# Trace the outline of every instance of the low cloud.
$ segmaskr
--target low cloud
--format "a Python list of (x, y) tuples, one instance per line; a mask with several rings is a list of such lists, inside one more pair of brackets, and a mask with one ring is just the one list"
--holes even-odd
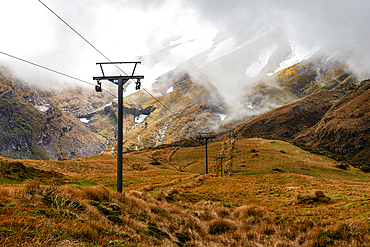
[[(345, 60), (363, 79), (369, 76), (370, 42), (370, 34), (367, 30), (370, 22), (370, 2), (366, 0), (315, 0), (311, 1), (273, 0), (260, 1), (252, 0), (215, 1), (199, 0), (124, 1), (112, 0), (106, 1), (88, 0), (59, 2), (44, 0), (46, 4), (113, 61), (131, 61), (142, 57), (143, 63), (136, 72), (145, 75), (144, 86), (149, 86), (158, 76), (178, 67), (185, 69), (200, 69), (224, 94), (231, 102), (241, 87), (250, 85), (278, 67), (282, 59), (288, 56), (304, 57), (316, 52), (332, 58)], [(106, 60), (74, 33), (37, 1), (21, 0), (12, 0), (2, 4), (0, 15), (3, 36), (0, 42), (1, 51), (29, 60), (84, 80), (93, 82), (91, 77), (101, 75), (100, 68), (94, 64)], [(60, 84), (80, 85), (81, 84), (0, 55), (0, 63), (7, 65), (22, 79), (37, 83), (55, 81)], [(226, 56), (227, 65), (218, 59), (222, 56)], [(271, 55), (269, 59), (260, 56), (264, 52)], [(249, 56), (248, 60), (240, 60), (240, 56)], [(118, 73), (113, 68), (105, 73)], [(233, 71), (232, 65), (236, 65), (240, 70)], [(262, 37), (260, 44), (252, 44)]]

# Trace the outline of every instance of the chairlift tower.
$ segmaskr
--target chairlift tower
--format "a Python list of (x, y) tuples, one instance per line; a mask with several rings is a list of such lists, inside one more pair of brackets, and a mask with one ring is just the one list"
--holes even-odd
[(211, 140), (215, 138), (210, 134), (208, 133), (199, 133), (198, 136), (198, 138), (206, 140), (205, 141), (205, 148), (206, 164), (206, 174), (208, 174), (208, 156), (207, 147), (207, 143), (209, 139)]
[(224, 156), (220, 156), (215, 158), (217, 162), (218, 159), (220, 159), (221, 163), (221, 172), (220, 176), (223, 177), (223, 167), (222, 163), (223, 159), (227, 158)]
[[(117, 85), (118, 85), (118, 127), (117, 148), (117, 193), (122, 194), (122, 150), (123, 126), (123, 86), (130, 80), (135, 80), (136, 86), (136, 90), (140, 89), (141, 84), (140, 80), (145, 78), (142, 76), (138, 76), (134, 75), (137, 64), (141, 64), (141, 62), (107, 62), (103, 63), (95, 63), (100, 66), (103, 76), (99, 77), (93, 77), (93, 80), (97, 80), (97, 84), (95, 88), (97, 92), (102, 92), (101, 84), (100, 80), (107, 80)], [(129, 75), (123, 76), (105, 76), (102, 65), (106, 64), (134, 64), (134, 68), (130, 77)]]
[(234, 132), (234, 130), (230, 130), (229, 133), (229, 144), (231, 144), (231, 140), (236, 138), (235, 137), (235, 136), (233, 132)]

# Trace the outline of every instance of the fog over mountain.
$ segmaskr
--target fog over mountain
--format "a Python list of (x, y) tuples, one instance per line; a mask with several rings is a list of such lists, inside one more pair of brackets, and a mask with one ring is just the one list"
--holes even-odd
[[(321, 54), (333, 60), (337, 59), (346, 61), (362, 78), (368, 77), (370, 52), (368, 25), (370, 19), (370, 2), (363, 0), (354, 1), (336, 0), (293, 1), (289, 0), (269, 1), (236, 0), (230, 1), (182, 0), (143, 1), (97, 1), (87, 0), (77, 1), (67, 0), (62, 2), (47, 0), (42, 1), (113, 61), (129, 61), (139, 59), (143, 61), (137, 72), (145, 75), (144, 86), (148, 86), (158, 77), (167, 72), (176, 68), (203, 74), (218, 88), (231, 105), (235, 94), (243, 87), (261, 79), (267, 74), (293, 64), (314, 54)], [(92, 77), (101, 74), (99, 67), (94, 64), (106, 60), (59, 20), (38, 1), (20, 0), (7, 1), (1, 0), (0, 19), (4, 36), (0, 42), (0, 51), (23, 58), (88, 81), (92, 81)], [(10, 67), (15, 74), (28, 81), (39, 83), (56, 81), (60, 84), (80, 85), (81, 83), (64, 78), (1, 55), (0, 63)], [(107, 69), (107, 73), (118, 73), (114, 67)], [(128, 71), (132, 68), (122, 68)], [(129, 87), (128, 92), (134, 91)]]

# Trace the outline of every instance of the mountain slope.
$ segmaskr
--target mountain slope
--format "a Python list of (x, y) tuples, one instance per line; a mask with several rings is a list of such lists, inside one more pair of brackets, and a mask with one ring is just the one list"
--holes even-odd
[[(312, 58), (282, 70), (246, 90), (242, 101), (243, 109), (236, 113), (235, 109), (226, 104), (224, 98), (214, 86), (209, 82), (207, 77), (191, 77), (186, 74), (177, 74), (173, 71), (159, 78), (152, 86), (151, 93), (161, 102), (159, 102), (144, 91), (139, 91), (129, 96), (124, 98), (124, 150), (132, 150), (143, 149), (171, 143), (188, 138), (202, 132), (214, 131), (226, 132), (260, 115), (280, 106), (311, 94), (320, 93), (304, 101), (300, 101), (277, 112), (273, 112), (271, 116), (265, 115), (261, 124), (261, 119), (251, 122), (254, 126), (253, 133), (247, 133), (249, 126), (240, 131), (240, 135), (261, 136), (279, 138), (291, 138), (301, 131), (313, 126), (334, 103), (346, 97), (356, 86), (357, 81), (343, 64), (328, 62), (318, 58)], [(85, 117), (92, 121), (88, 123), (99, 133), (112, 141), (105, 152), (115, 152), (116, 145), (114, 133), (116, 129), (116, 101), (112, 104), (104, 106)], [(263, 122), (276, 117), (280, 118), (272, 121), (267, 125)], [(285, 125), (285, 129), (274, 125)]]
[(333, 93), (326, 91), (328, 92), (321, 92), (313, 94), (268, 112), (250, 121), (234, 130), (234, 134), (239, 137), (255, 136), (282, 139), (291, 139), (301, 132), (306, 130), (316, 124), (330, 108), (333, 102), (336, 98)]
[(330, 91), (335, 91), (336, 95), (342, 99), (346, 97), (356, 86), (359, 83), (354, 76), (350, 76), (351, 72), (347, 69), (345, 65), (335, 62), (326, 61), (322, 58), (312, 57), (282, 70), (253, 85), (246, 90), (244, 100), (246, 106), (250, 106), (256, 111), (261, 111), (265, 112), (287, 103), (291, 102), (297, 99), (317, 92)]
[[(266, 112), (310, 94), (322, 92), (324, 97), (334, 97), (333, 101), (345, 98), (356, 86), (357, 80), (342, 64), (327, 61), (321, 58), (312, 58), (280, 71), (245, 90), (243, 85), (239, 90), (242, 97), (227, 96), (239, 101), (230, 107), (229, 100), (225, 98), (225, 93), (206, 76), (191, 77), (188, 73), (171, 71), (161, 77), (153, 84), (150, 92), (156, 99), (143, 90), (124, 98), (124, 151), (144, 149), (172, 143), (192, 137), (201, 132), (217, 131), (226, 132)], [(28, 127), (17, 136), (18, 144), (11, 141), (3, 149), (3, 154), (10, 157), (37, 158), (36, 153), (43, 153), (39, 158), (63, 159), (74, 158), (98, 153), (104, 150), (108, 153), (116, 151), (117, 101), (111, 102), (109, 97), (88, 90), (76, 89), (52, 92), (43, 91), (18, 82), (16, 86), (11, 86), (9, 90), (19, 93), (19, 99), (7, 102), (6, 85), (3, 90), (4, 100), (4, 116), (10, 115), (6, 111), (6, 104), (14, 105), (23, 104), (28, 106), (16, 108), (23, 109), (32, 108), (28, 111), (39, 120), (21, 120), (27, 115), (18, 110), (20, 122), (28, 122), (37, 130), (32, 130)], [(263, 123), (259, 122), (262, 118), (240, 131), (240, 135), (262, 136), (280, 138), (292, 138), (296, 133), (313, 125), (328, 108), (329, 101), (320, 101), (320, 96), (312, 97), (310, 102), (296, 102), (297, 105), (289, 107), (273, 113), (273, 117), (283, 114), (280, 119), (264, 124), (269, 117), (265, 114)], [(223, 65), (238, 54), (234, 52), (217, 59), (204, 66), (210, 70), (213, 64)], [(12, 131), (6, 133), (9, 127), (4, 121), (4, 138), (11, 139)], [(29, 152), (27, 147), (17, 148), (22, 142), (36, 150)], [(276, 124), (285, 125), (286, 129), (275, 127)], [(304, 119), (307, 114), (313, 118), (309, 121)], [(253, 128), (253, 133), (247, 133), (249, 127)], [(294, 108), (296, 113), (289, 112), (290, 107)], [(222, 87), (229, 87), (225, 80)], [(241, 65), (237, 68), (245, 69), (245, 65)], [(278, 52), (285, 53), (285, 48)], [(324, 94), (328, 90), (332, 94)], [(261, 47), (267, 44), (268, 39)]]
[[(195, 135), (200, 132), (207, 132), (222, 121), (222, 116), (225, 112), (221, 102), (217, 99), (217, 92), (211, 87), (207, 87), (193, 82), (189, 75), (174, 75), (172, 79), (168, 79), (159, 81), (152, 86), (156, 89), (150, 94), (155, 95), (156, 100), (147, 93), (143, 91), (139, 91), (129, 96), (124, 98), (124, 127), (123, 146), (124, 150), (144, 149), (178, 141)], [(91, 124), (99, 133), (106, 131), (106, 133), (115, 128), (117, 105), (114, 101), (112, 105), (108, 105), (90, 114)], [(116, 142), (113, 142), (105, 151), (110, 152), (115, 150)]]
[(361, 84), (353, 93), (343, 100), (334, 105), (323, 117), (316, 125), (312, 127), (299, 137), (297, 141), (306, 143), (308, 145), (320, 147), (345, 156), (349, 160), (369, 165), (370, 151), (370, 144), (368, 141), (370, 137), (370, 124), (369, 120), (370, 116), (370, 107), (368, 103), (370, 99), (370, 80), (365, 80)]
[[(95, 133), (87, 126), (78, 119), (76, 115), (82, 111), (89, 111), (88, 107), (84, 110), (84, 105), (89, 104), (89, 101), (84, 101), (85, 98), (82, 93), (75, 97), (80, 99), (71, 102), (63, 98), (64, 93), (61, 91), (43, 91), (34, 87), (27, 85), (5, 72), (0, 75), (0, 138), (1, 138), (0, 153), (5, 156), (14, 158), (53, 159), (66, 159), (86, 156), (98, 153), (104, 149), (106, 141), (103, 137)], [(78, 110), (74, 112), (69, 109), (59, 108), (63, 105), (75, 108), (73, 104), (77, 105)], [(79, 93), (70, 91), (65, 94), (77, 94)], [(100, 98), (101, 104), (108, 99)], [(57, 100), (59, 96), (63, 96)]]
[(31, 158), (42, 159), (47, 158), (45, 151), (38, 147), (38, 143), (37, 136), (41, 131), (43, 127), (46, 123), (46, 119), (43, 114), (39, 113), (36, 109), (23, 98), (19, 92), (18, 88), (15, 81), (8, 78), (1, 74), (0, 78), (0, 144), (1, 142), (0, 151), (1, 155), (16, 158)]

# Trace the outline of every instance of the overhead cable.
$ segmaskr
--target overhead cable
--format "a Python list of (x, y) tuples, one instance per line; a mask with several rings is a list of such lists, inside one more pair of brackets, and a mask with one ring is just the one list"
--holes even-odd
[[(113, 62), (106, 56), (98, 49), (91, 43), (78, 32), (70, 25), (65, 21), (51, 9), (45, 4), (40, 0), (37, 0), (52, 13), (60, 20), (66, 25), (74, 32), (86, 42), (94, 49), (106, 59), (110, 62)], [(188, 127), (193, 128), (185, 122), (177, 115), (166, 106), (158, 99), (150, 93), (145, 89), (143, 87), (143, 90), (160, 104), (166, 109), (173, 115), (188, 126)], [(116, 65), (114, 66), (118, 69), (127, 76), (128, 76), (128, 74), (124, 72), (121, 68)]]
[[(26, 60), (6, 53), (0, 51), (1, 54), (5, 55), (10, 57), (21, 61), (38, 67), (52, 72), (78, 81), (94, 86), (96, 85), (92, 83), (91, 83), (75, 77), (69, 75), (52, 69), (46, 67), (32, 62)], [(113, 94), (108, 91), (103, 89), (105, 92), (115, 97), (117, 96)]]
[(150, 93), (144, 88), (143, 89), (144, 91), (154, 99), (166, 109), (173, 115), (189, 127), (192, 128), (194, 127), (192, 127), (184, 121), (175, 113), (171, 110), (154, 96)]
[[(99, 53), (106, 59), (110, 62), (113, 62), (98, 49), (91, 43), (78, 32), (71, 26), (58, 15), (51, 9), (45, 4), (40, 0), (38, 1), (44, 6), (53, 14), (59, 19), (66, 25), (74, 32), (86, 42), (94, 49)], [(120, 71), (126, 75), (127, 75), (123, 70), (116, 65), (115, 66), (116, 68), (120, 70)]]

